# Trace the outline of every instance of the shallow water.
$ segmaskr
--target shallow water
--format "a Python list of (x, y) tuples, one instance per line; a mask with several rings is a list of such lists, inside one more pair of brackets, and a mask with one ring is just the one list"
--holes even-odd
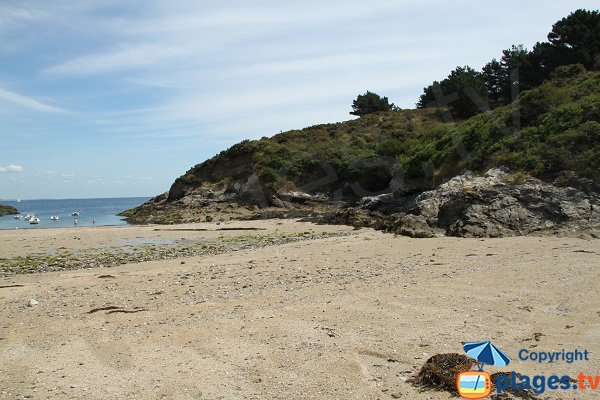
[[(23, 219), (18, 220), (12, 215), (0, 217), (0, 229), (21, 229), (67, 227), (74, 227), (75, 218), (78, 226), (92, 226), (95, 219), (95, 226), (124, 225), (128, 223), (115, 214), (137, 206), (149, 199), (144, 197), (136, 197), (134, 198), (117, 198), (83, 199), (40, 200), (0, 201), (0, 204), (16, 207), (23, 217), (28, 214), (34, 214), (40, 219), (40, 223), (36, 225), (31, 224)], [(56, 221), (49, 220), (52, 215), (58, 216), (60, 220)], [(79, 216), (70, 216), (75, 211), (81, 212)]]

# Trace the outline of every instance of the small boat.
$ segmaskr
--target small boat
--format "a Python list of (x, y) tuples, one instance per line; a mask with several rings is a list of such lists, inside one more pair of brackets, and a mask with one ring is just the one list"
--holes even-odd
[(75, 211), (73, 212), (72, 212), (71, 216), (79, 216), (80, 214), (80, 212), (79, 211)]
[(27, 221), (29, 221), (35, 216), (31, 214), (28, 214), (23, 218)]
[(50, 220), (54, 221), (58, 221), (59, 219), (59, 217), (55, 215), (54, 215), (50, 217)]
[(18, 220), (23, 218), (23, 216), (19, 214), (16, 214), (14, 218)]
[(32, 217), (29, 221), (30, 224), (38, 224), (40, 223), (40, 219), (34, 216), (35, 217)]

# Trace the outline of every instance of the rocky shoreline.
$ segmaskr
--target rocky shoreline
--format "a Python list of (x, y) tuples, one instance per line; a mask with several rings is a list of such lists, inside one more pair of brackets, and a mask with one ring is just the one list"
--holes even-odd
[(500, 169), (491, 169), (481, 177), (469, 171), (453, 178), (430, 190), (392, 191), (375, 196), (343, 201), (321, 194), (298, 192), (286, 192), (265, 196), (258, 183), (250, 178), (243, 184), (220, 191), (203, 189), (179, 194), (173, 202), (168, 193), (156, 197), (139, 207), (123, 213), (130, 223), (139, 224), (153, 223), (164, 224), (194, 222), (280, 218), (303, 218), (309, 221), (330, 224), (343, 224), (358, 227), (369, 227), (415, 238), (445, 236), (470, 237), (499, 237), (529, 235), (551, 235), (600, 238), (600, 190), (595, 182), (566, 171), (549, 182), (521, 174), (511, 174)]
[(492, 169), (483, 176), (467, 173), (454, 178), (432, 190), (409, 196), (390, 194), (363, 198), (358, 207), (353, 207), (324, 218), (325, 222), (371, 227), (413, 237), (455, 236), (460, 237), (500, 237), (528, 235), (533, 234), (600, 238), (600, 196), (592, 190), (593, 183), (586, 180), (577, 180), (563, 176), (551, 184), (535, 178), (511, 175), (498, 169)]

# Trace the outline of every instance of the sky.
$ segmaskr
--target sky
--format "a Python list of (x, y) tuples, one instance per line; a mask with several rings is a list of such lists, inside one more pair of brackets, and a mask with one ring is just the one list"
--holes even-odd
[(368, 90), (384, 95), (401, 108), (413, 108), (425, 85), (443, 79), (457, 65), (469, 65), (477, 69), (515, 43), (529, 47), (545, 39), (553, 23), (579, 8), (598, 9), (597, 1), (436, 1), (430, 0), (362, 1), (243, 1), (63, 0), (59, 2), (18, 0), (0, 0), (0, 199), (75, 198), (151, 196), (167, 191), (174, 180), (190, 168), (242, 139), (254, 139), (316, 124), (349, 120), (352, 100)]

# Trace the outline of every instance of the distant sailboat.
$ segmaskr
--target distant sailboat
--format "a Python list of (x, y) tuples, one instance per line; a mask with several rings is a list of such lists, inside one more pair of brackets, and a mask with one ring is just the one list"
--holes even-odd
[(19, 198), (17, 198), (16, 202), (19, 203), (21, 202), (21, 199)]

